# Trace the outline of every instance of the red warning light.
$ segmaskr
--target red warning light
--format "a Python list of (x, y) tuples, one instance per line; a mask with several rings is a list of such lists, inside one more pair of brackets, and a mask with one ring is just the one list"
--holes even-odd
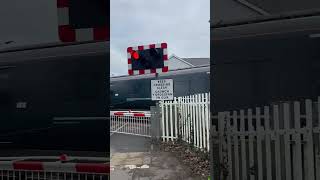
[(132, 51), (131, 56), (134, 58), (132, 59), (138, 60), (139, 58), (139, 53), (136, 51)]

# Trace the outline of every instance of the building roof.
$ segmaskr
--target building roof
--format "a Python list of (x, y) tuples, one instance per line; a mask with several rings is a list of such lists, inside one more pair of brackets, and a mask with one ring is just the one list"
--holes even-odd
[(198, 67), (196, 66), (201, 66), (210, 65), (210, 58), (180, 58), (187, 62), (191, 64), (193, 64), (191, 65)]
[(320, 5), (320, 1), (316, 0), (310, 0), (306, 2), (304, 2), (300, 0), (280, 0), (282, 1), (276, 0), (262, 1), (250, 0), (246, 0), (247, 3), (253, 5), (257, 7), (259, 7), (264, 10), (271, 14), (278, 14), (289, 13), (287, 12), (293, 13), (311, 10), (319, 9)]
[[(255, 0), (216, 0), (216, 6), (210, 10), (215, 12), (214, 17), (210, 19), (210, 28), (216, 28), (236, 26), (266, 22), (283, 20), (294, 19), (319, 15), (320, 11), (320, 0), (310, 0), (306, 2), (299, 0), (271, 0), (267, 1)], [(286, 23), (280, 22), (286, 25)]]

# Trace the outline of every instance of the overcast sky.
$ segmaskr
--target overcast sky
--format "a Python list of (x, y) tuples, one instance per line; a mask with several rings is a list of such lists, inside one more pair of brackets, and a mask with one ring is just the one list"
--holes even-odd
[(126, 0), (111, 0), (111, 42), (110, 46), (111, 54), (111, 70), (110, 72), (118, 75), (127, 74), (127, 55), (126, 50), (128, 46), (146, 45), (154, 43), (168, 42), (168, 55), (174, 54), (180, 57), (210, 57), (210, 26), (209, 22), (210, 16), (210, 0)]

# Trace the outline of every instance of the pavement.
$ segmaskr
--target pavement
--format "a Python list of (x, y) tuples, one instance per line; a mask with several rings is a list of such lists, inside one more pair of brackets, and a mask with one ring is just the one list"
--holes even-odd
[(156, 146), (151, 144), (151, 139), (146, 137), (141, 137), (132, 135), (118, 134), (112, 134), (110, 140), (111, 144), (110, 148), (111, 158), (111, 179), (114, 180), (193, 180), (199, 178), (192, 177), (191, 172), (189, 168), (184, 166), (174, 155), (168, 152), (163, 152), (159, 150)]

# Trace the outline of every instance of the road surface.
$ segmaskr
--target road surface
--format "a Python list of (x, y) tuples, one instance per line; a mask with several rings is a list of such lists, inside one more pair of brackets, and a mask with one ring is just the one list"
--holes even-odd
[(163, 152), (159, 151), (157, 147), (151, 147), (151, 143), (150, 138), (134, 136), (132, 135), (117, 134), (113, 134), (110, 141), (111, 143), (111, 179), (114, 180), (192, 180), (198, 178), (192, 178), (190, 174), (189, 175), (190, 170), (186, 167), (181, 164), (178, 159), (171, 154), (167, 152)]

